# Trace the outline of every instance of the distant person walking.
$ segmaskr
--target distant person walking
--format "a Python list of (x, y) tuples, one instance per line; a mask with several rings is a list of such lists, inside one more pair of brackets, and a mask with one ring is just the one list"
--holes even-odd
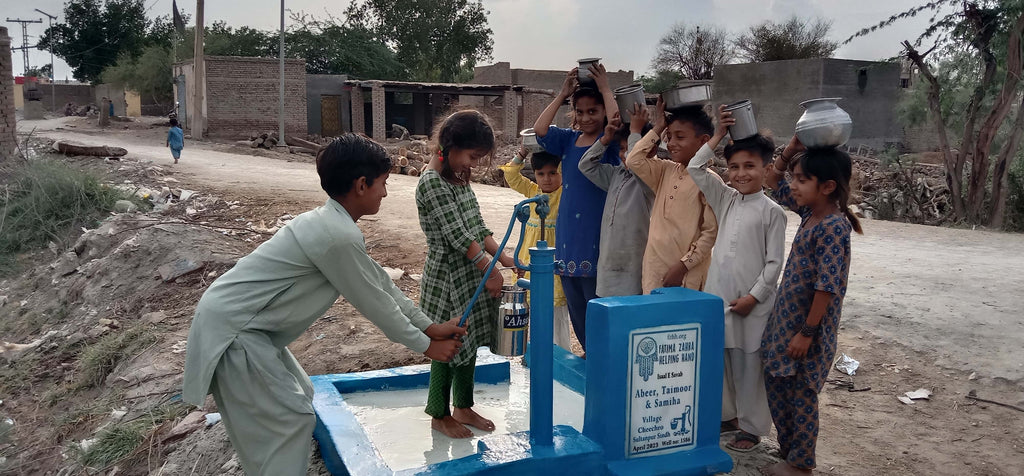
[(181, 152), (184, 146), (183, 131), (176, 119), (173, 118), (169, 120), (171, 126), (168, 132), (166, 146), (170, 147), (174, 163), (177, 164), (179, 160)]

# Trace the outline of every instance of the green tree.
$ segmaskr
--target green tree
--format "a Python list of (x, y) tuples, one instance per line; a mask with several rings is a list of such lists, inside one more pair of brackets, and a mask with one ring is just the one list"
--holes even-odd
[(395, 52), (382, 42), (374, 38), (372, 32), (359, 27), (344, 25), (332, 16), (322, 20), (302, 13), (292, 15), (292, 20), (297, 26), (287, 33), (285, 39), (287, 56), (305, 58), (307, 72), (314, 74), (347, 74), (358, 78), (396, 80), (407, 79), (408, 72), (403, 64), (397, 60)]
[(30, 69), (25, 72), (25, 76), (32, 77), (40, 77), (49, 78), (52, 72), (52, 64), (48, 64), (38, 67), (34, 67)]
[(69, 0), (64, 7), (65, 23), (53, 25), (42, 35), (37, 46), (43, 50), (53, 50), (55, 55), (65, 60), (72, 69), (73, 76), (80, 81), (98, 81), (103, 69), (117, 62), (119, 55), (126, 53), (131, 56), (138, 56), (145, 45), (145, 36), (150, 22), (146, 17), (142, 0)]
[(831, 21), (820, 19), (812, 21), (794, 16), (783, 23), (776, 23), (769, 20), (750, 27), (748, 31), (738, 37), (735, 44), (740, 56), (750, 62), (761, 62), (785, 60), (830, 57), (838, 47), (838, 43), (828, 39), (832, 25)]
[(719, 27), (706, 25), (691, 25), (681, 22), (675, 24), (659, 41), (657, 52), (652, 62), (652, 66), (655, 71), (676, 71), (683, 79), (698, 80), (707, 80), (713, 78), (715, 66), (730, 63), (736, 57), (727, 32)]
[[(1001, 227), (1005, 223), (1012, 162), (1017, 155), (1024, 130), (1024, 95), (1021, 82), (1022, 66), (1021, 38), (1024, 33), (1024, 4), (1018, 0), (1001, 1), (987, 0), (968, 1), (956, 0), (938, 0), (928, 2), (893, 16), (848, 38), (847, 42), (921, 13), (933, 13), (928, 26), (913, 43), (904, 40), (904, 54), (918, 68), (927, 100), (927, 108), (935, 124), (946, 169), (946, 178), (956, 219), (968, 223)], [(918, 50), (926, 39), (933, 44), (923, 52)], [(959, 129), (959, 137), (950, 137), (949, 128)], [(1018, 112), (1009, 120), (1014, 109)]]
[(138, 58), (134, 58), (127, 54), (122, 54), (117, 63), (104, 69), (101, 78), (104, 83), (112, 84), (129, 89), (150, 97), (156, 103), (166, 103), (171, 100), (173, 89), (172, 66), (172, 54), (168, 46), (158, 45), (150, 45), (145, 48), (143, 52)]
[(672, 88), (680, 81), (684, 79), (681, 73), (677, 71), (667, 70), (656, 70), (653, 75), (642, 75), (638, 78), (644, 88), (645, 92), (652, 93), (660, 93)]
[(397, 60), (407, 66), (414, 80), (452, 82), (467, 68), (472, 68), (477, 62), (490, 59), (493, 49), (492, 29), (488, 26), (487, 13), (481, 0), (409, 0), (396, 2), (389, 0), (353, 0), (346, 12), (350, 26), (372, 32), (375, 37), (396, 52)]

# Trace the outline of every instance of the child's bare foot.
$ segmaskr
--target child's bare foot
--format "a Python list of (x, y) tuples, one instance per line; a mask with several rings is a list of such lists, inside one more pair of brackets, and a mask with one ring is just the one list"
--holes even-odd
[(761, 473), (767, 476), (803, 476), (812, 475), (814, 471), (793, 467), (786, 462), (782, 461), (766, 467), (761, 468)]
[(469, 438), (473, 436), (472, 431), (465, 427), (463, 424), (456, 420), (451, 416), (446, 416), (442, 418), (432, 418), (431, 425), (432, 429), (436, 430), (451, 438)]
[(483, 417), (470, 408), (454, 408), (453, 415), (454, 419), (461, 423), (472, 426), (484, 431), (495, 431), (495, 426), (493, 422)]

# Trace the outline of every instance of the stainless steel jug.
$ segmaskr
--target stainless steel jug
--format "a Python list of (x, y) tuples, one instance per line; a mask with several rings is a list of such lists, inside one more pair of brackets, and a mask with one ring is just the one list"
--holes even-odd
[(528, 336), (529, 316), (529, 308), (526, 297), (527, 293), (525, 289), (515, 286), (507, 285), (503, 287), (500, 307), (497, 316), (496, 336), (490, 348), (493, 354), (505, 356), (519, 356), (524, 355)]

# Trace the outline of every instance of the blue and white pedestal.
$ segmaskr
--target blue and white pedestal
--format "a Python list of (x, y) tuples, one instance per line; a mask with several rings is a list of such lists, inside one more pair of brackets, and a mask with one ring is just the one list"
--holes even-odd
[(716, 296), (683, 288), (662, 288), (648, 295), (596, 299), (590, 302), (587, 315), (586, 403), (583, 434), (603, 447), (608, 473), (618, 475), (708, 475), (731, 471), (732, 458), (719, 447), (724, 339), (722, 300)]

